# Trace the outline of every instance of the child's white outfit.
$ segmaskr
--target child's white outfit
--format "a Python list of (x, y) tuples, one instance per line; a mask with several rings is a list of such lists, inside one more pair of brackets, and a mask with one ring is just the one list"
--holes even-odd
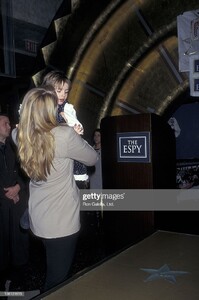
[(74, 125), (79, 125), (83, 128), (82, 124), (81, 124), (77, 118), (76, 113), (76, 112), (73, 105), (68, 103), (65, 103), (64, 107), (64, 111), (63, 111), (65, 116), (67, 120), (67, 124), (71, 127), (74, 127)]
[[(67, 102), (69, 101), (65, 100), (62, 105), (58, 105), (57, 118), (58, 122), (60, 123), (64, 123), (66, 122), (64, 118), (59, 114), (62, 112), (64, 112), (65, 118), (67, 119), (67, 123), (70, 127), (74, 127), (74, 125), (79, 125), (83, 128), (82, 124), (81, 124), (77, 118), (76, 113), (76, 112), (73, 105)], [(86, 166), (81, 163), (77, 161), (74, 161), (74, 176), (76, 181), (79, 182), (84, 182), (88, 180), (88, 178)]]

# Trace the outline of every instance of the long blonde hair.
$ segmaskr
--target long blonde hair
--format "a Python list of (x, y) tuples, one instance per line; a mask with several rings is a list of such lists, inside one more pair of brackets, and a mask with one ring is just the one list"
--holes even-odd
[(18, 144), (18, 150), (21, 166), (30, 178), (35, 181), (46, 180), (51, 168), (54, 155), (54, 138), (51, 132), (52, 129), (57, 126), (56, 116), (57, 102), (57, 95), (52, 87), (47, 86), (45, 87), (33, 88), (25, 95), (20, 112), (20, 121), (19, 121), (17, 138)]

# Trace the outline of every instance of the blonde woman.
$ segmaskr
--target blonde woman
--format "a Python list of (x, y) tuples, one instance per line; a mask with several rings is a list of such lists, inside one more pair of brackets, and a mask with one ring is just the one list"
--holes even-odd
[(34, 88), (25, 95), (20, 112), (20, 119), (18, 127), (17, 140), (19, 156), (22, 167), (30, 178), (30, 191), (29, 206), (30, 228), (35, 235), (42, 238), (46, 250), (47, 268), (46, 280), (44, 290), (45, 291), (62, 282), (67, 279), (74, 255), (78, 234), (80, 227), (80, 219), (79, 215), (80, 209), (79, 191), (75, 182), (73, 174), (73, 168), (74, 160), (78, 160), (88, 166), (94, 165), (97, 160), (97, 155), (95, 150), (72, 128), (65, 124), (57, 124), (56, 118), (57, 106), (57, 96), (55, 91), (51, 87), (47, 87)]

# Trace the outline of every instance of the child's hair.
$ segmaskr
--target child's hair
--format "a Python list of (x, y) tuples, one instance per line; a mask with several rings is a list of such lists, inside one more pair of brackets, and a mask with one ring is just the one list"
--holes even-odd
[(21, 164), (22, 167), (29, 177), (35, 181), (46, 180), (48, 174), (50, 174), (50, 170), (54, 156), (54, 138), (51, 132), (52, 129), (57, 126), (56, 116), (57, 102), (57, 96), (52, 86), (44, 86), (46, 87), (33, 88), (25, 95), (20, 112), (20, 121), (19, 121), (17, 138), (18, 142), (18, 152)]
[(47, 85), (51, 85), (55, 88), (57, 86), (61, 86), (65, 83), (67, 83), (70, 89), (71, 83), (71, 82), (62, 71), (57, 70), (53, 70), (46, 74), (43, 79), (42, 86)]

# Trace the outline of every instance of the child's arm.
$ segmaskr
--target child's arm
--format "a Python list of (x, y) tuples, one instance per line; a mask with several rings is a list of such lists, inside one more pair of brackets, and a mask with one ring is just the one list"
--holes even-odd
[(64, 107), (64, 111), (60, 113), (65, 120), (67, 124), (71, 127), (73, 127), (75, 131), (79, 134), (83, 134), (84, 132), (83, 126), (82, 125), (77, 118), (75, 109), (74, 108), (72, 104), (66, 103)]

